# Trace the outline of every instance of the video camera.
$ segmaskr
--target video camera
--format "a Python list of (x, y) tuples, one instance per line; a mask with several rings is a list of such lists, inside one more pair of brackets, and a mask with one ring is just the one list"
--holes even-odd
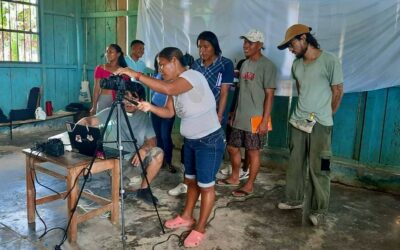
[(100, 87), (104, 89), (107, 89), (121, 91), (123, 94), (127, 88), (127, 81), (120, 75), (112, 75), (108, 78), (104, 78), (100, 80)]

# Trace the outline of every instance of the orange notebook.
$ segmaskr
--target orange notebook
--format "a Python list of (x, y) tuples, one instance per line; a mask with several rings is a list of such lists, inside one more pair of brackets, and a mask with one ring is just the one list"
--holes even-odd
[[(251, 123), (252, 133), (256, 133), (258, 128), (261, 123), (262, 119), (262, 116), (254, 116), (252, 117), (251, 118)], [(268, 131), (272, 131), (272, 123), (271, 116), (269, 116), (268, 121), (268, 127), (267, 125)]]

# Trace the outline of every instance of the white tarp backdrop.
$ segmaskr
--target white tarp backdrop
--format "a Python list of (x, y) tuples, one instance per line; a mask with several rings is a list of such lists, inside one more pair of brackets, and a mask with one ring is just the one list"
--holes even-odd
[(213, 31), (218, 37), (223, 54), (235, 62), (243, 58), (242, 47), (242, 41), (238, 37), (252, 28), (257, 28), (264, 32), (266, 40), (264, 54), (274, 62), (279, 70), (278, 95), (292, 95), (292, 88), (290, 77), (290, 68), (294, 57), (288, 50), (282, 51), (278, 50), (276, 46), (283, 40), (286, 29), (294, 23), (303, 23), (313, 27), (312, 32), (320, 43), (322, 49), (332, 52), (340, 58), (343, 64), (345, 92), (353, 92), (366, 91), (400, 85), (399, 71), (400, 67), (400, 38), (399, 34), (400, 24), (400, 0), (318, 0), (208, 0), (140, 0), (139, 5), (137, 38), (144, 40), (146, 47), (144, 58), (148, 67), (153, 68), (154, 57), (163, 47), (172, 46), (180, 48), (183, 52), (187, 52), (198, 58), (196, 39), (199, 33), (206, 30)]

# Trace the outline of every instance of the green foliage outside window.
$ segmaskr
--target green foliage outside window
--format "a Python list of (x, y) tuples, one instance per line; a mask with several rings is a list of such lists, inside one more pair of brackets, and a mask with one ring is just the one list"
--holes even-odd
[(38, 9), (38, 0), (0, 0), (0, 61), (7, 62), (39, 62), (40, 59), (39, 54), (39, 37), (38, 16), (39, 16)]

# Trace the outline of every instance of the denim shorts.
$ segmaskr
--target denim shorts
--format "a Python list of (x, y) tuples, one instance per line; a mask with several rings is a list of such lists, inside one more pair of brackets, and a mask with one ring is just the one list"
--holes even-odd
[(221, 164), (226, 144), (224, 133), (222, 127), (216, 131), (202, 138), (196, 139), (184, 139), (184, 147), (183, 151), (184, 155), (185, 177), (188, 179), (197, 179), (198, 186), (203, 188), (210, 187), (215, 185), (215, 178)]

